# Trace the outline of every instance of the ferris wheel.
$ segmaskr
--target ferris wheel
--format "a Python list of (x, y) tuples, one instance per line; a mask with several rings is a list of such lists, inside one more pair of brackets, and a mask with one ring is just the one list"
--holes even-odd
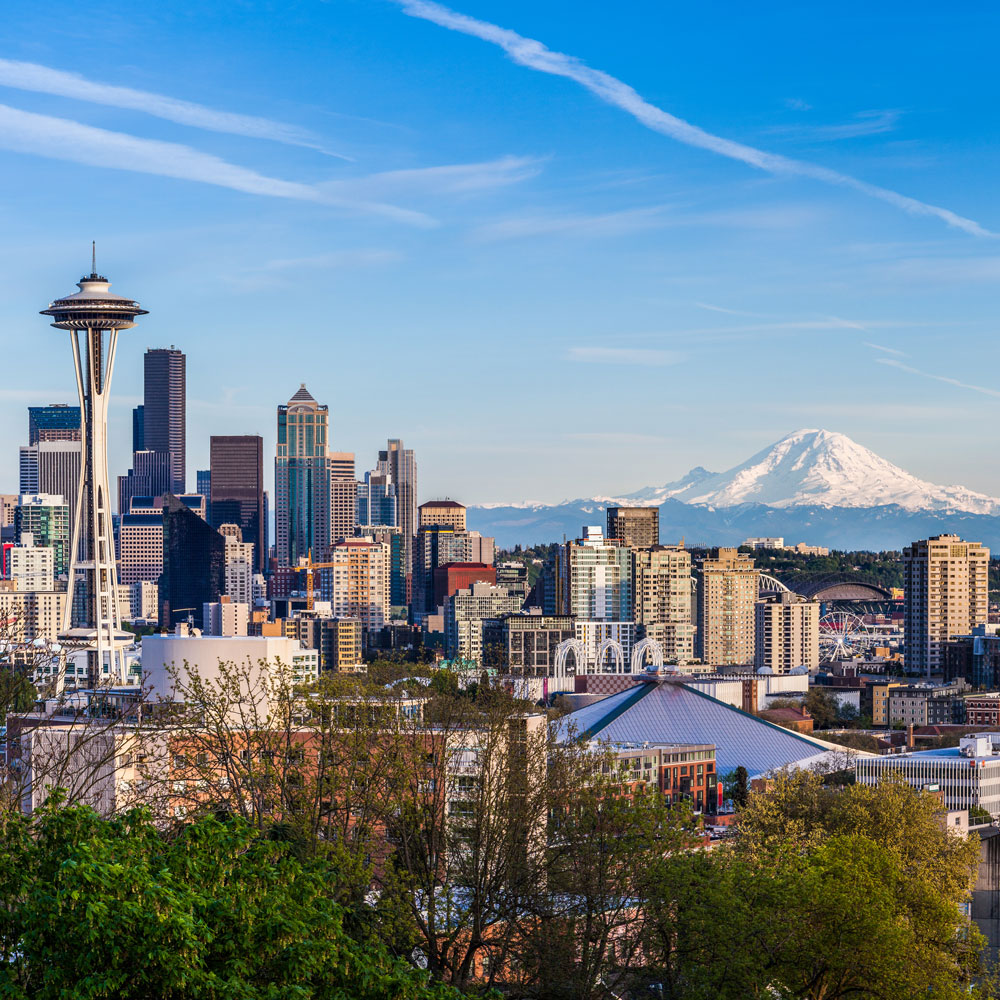
[(821, 660), (827, 662), (850, 658), (864, 653), (877, 642), (877, 636), (858, 615), (850, 612), (832, 611), (822, 616), (819, 621), (819, 643)]

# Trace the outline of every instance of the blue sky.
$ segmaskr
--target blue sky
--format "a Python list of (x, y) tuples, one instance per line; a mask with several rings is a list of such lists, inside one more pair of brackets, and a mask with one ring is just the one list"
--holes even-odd
[(422, 496), (447, 495), (468, 502), (546, 500), (629, 490), (678, 478), (694, 464), (722, 470), (800, 426), (840, 430), (922, 477), (1000, 494), (1000, 469), (992, 459), (1000, 395), (995, 322), (1000, 260), (994, 48), (1000, 14), (984, 5), (892, 4), (625, 4), (466, 0), (456, 7), (386, 0), (338, 0), (328, 3), (77, 4), (10, 0), (0, 54), (0, 205), (5, 375), (0, 391), (0, 490), (16, 489), (16, 448), (26, 438), (26, 405), (73, 399), (69, 348), (36, 311), (72, 289), (97, 239), (100, 271), (151, 311), (123, 340), (115, 376), (111, 474), (128, 467), (131, 407), (141, 394), (141, 351), (174, 343), (188, 353), (188, 475), (206, 464), (210, 433), (262, 433), (273, 456), (274, 409), (304, 382), (332, 411), (334, 448), (355, 451), (362, 471), (387, 437), (401, 437), (418, 452)]

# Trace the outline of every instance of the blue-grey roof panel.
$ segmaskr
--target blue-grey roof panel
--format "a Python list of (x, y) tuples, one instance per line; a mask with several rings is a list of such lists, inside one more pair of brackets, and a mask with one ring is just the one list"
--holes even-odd
[(787, 766), (794, 766), (834, 749), (824, 742), (774, 725), (679, 683), (662, 682), (643, 685), (649, 690), (640, 694), (634, 687), (569, 714), (560, 720), (560, 731), (565, 734), (573, 728), (579, 736), (586, 732), (593, 738), (614, 742), (697, 743), (716, 744), (717, 772), (726, 773), (741, 765), (753, 776)]

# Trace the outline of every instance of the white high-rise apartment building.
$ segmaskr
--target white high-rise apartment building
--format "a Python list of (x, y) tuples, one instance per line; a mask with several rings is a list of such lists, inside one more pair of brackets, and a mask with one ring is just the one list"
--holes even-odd
[(242, 541), (242, 532), (239, 525), (228, 523), (220, 526), (218, 530), (225, 540), (224, 558), (225, 562), (225, 594), (232, 601), (249, 607), (254, 604), (253, 569), (253, 543)]
[(988, 621), (988, 578), (989, 550), (977, 542), (966, 542), (955, 535), (940, 535), (913, 543), (903, 550), (905, 605), (904, 609), (905, 663), (908, 673), (922, 672), (928, 675), (941, 670), (943, 643), (955, 635), (971, 635), (973, 627)]
[(10, 569), (10, 578), (15, 582), (19, 591), (52, 591), (54, 587), (54, 551), (52, 547), (35, 545), (32, 533), (26, 532), (21, 535), (20, 544), (9, 549)]
[(625, 546), (608, 541), (599, 526), (585, 526), (582, 538), (567, 543), (558, 550), (557, 569), (557, 605), (560, 613), (572, 615), (582, 620), (600, 620), (625, 621), (631, 620), (633, 611), (632, 592), (632, 550)]
[(755, 647), (754, 666), (757, 671), (765, 669), (774, 674), (787, 674), (799, 667), (805, 667), (812, 671), (819, 667), (819, 603), (788, 592), (782, 592), (767, 597), (757, 602), (755, 609)]

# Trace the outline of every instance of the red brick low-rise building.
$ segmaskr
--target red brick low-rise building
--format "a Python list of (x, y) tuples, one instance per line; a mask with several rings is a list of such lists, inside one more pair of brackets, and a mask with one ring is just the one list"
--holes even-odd
[(1000, 694), (980, 697), (970, 697), (965, 699), (966, 717), (966, 723), (978, 726), (984, 725), (991, 726), (1000, 726)]

